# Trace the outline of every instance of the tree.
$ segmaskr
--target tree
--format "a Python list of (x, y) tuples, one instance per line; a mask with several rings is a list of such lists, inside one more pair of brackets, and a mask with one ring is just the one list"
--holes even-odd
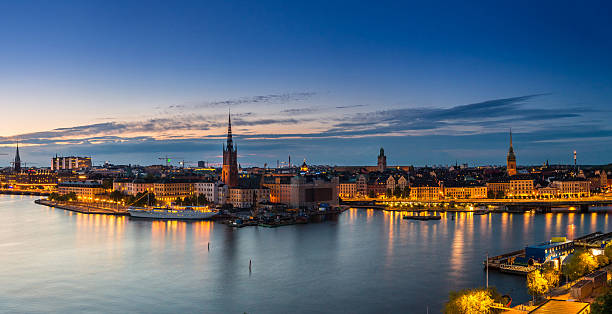
[(369, 197), (372, 198), (376, 198), (376, 194), (374, 190), (370, 190), (368, 193)]
[(610, 260), (605, 254), (600, 254), (602, 255), (595, 256), (595, 258), (599, 266), (604, 266), (609, 264)]
[(402, 197), (407, 198), (410, 196), (410, 188), (407, 184), (404, 188), (403, 193)]
[(115, 201), (119, 201), (123, 199), (125, 196), (121, 191), (115, 190), (111, 192), (109, 196), (110, 198), (111, 199)]
[(575, 280), (588, 273), (592, 271), (598, 267), (598, 262), (589, 252), (585, 251), (575, 251), (573, 255), (570, 258), (569, 262), (563, 267), (563, 271), (564, 275), (568, 276), (570, 280)]
[(607, 293), (597, 298), (593, 304), (592, 302), (591, 309), (591, 314), (601, 314), (612, 313), (612, 290), (608, 290)]
[(612, 260), (612, 243), (608, 243), (604, 249), (604, 255), (609, 258), (608, 259)]
[(527, 277), (527, 286), (529, 294), (532, 295), (533, 299), (538, 296), (542, 295), (549, 291), (549, 285), (547, 281), (539, 270), (536, 270), (529, 273)]
[(401, 198), (403, 193), (401, 192), (403, 192), (401, 188), (397, 187), (393, 190), (393, 196), (398, 197), (396, 198)]
[(552, 267), (546, 267), (541, 271), (542, 275), (543, 278), (547, 281), (548, 289), (549, 291), (557, 286), (560, 280), (560, 272)]
[(470, 314), (493, 313), (494, 311), (491, 307), (496, 300), (500, 300), (502, 298), (493, 286), (489, 288), (466, 289), (455, 292), (450, 292), (449, 297), (449, 301), (445, 304), (444, 313), (451, 314)]
[(75, 201), (77, 200), (77, 196), (75, 192), (71, 192), (67, 194), (66, 193), (65, 197), (67, 201)]
[(108, 190), (113, 188), (113, 179), (103, 179), (102, 181), (102, 185), (104, 189)]

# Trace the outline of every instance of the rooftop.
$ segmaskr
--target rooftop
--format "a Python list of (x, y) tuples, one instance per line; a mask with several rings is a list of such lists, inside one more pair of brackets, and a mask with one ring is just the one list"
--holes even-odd
[(586, 313), (589, 307), (589, 303), (581, 302), (576, 302), (560, 300), (552, 299), (546, 302), (535, 309), (528, 313), (538, 313), (536, 314), (552, 313), (556, 314), (561, 313), (567, 314), (578, 313)]

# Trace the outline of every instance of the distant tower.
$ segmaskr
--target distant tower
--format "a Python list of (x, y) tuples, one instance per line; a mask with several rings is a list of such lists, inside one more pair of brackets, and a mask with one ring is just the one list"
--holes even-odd
[(16, 152), (14, 163), (14, 171), (17, 172), (21, 172), (21, 161), (20, 157), (19, 150), (18, 142), (17, 141)]
[(514, 153), (513, 146), (512, 137), (512, 133), (510, 129), (510, 145), (507, 157), (507, 175), (512, 176), (517, 174), (516, 165), (516, 157)]
[(381, 146), (380, 151), (380, 152), (378, 156), (378, 164), (377, 162), (378, 171), (383, 172), (384, 172), (387, 167), (386, 157), (384, 153), (384, 150)]
[(238, 177), (237, 154), (237, 146), (233, 145), (233, 141), (231, 127), (231, 113), (228, 117), (228, 126), (227, 141), (226, 145), (223, 149), (222, 181), (230, 187), (238, 186)]

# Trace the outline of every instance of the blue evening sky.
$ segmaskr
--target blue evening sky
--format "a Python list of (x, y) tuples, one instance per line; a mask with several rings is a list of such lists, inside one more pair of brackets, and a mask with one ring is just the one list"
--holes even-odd
[(48, 166), (51, 155), (91, 155), (96, 162), (151, 164), (164, 154), (191, 162), (202, 160), (219, 163), (228, 110), (231, 106), (241, 165), (276, 165), (276, 160), (304, 159), (313, 164), (375, 164), (379, 147), (384, 146), (390, 164), (421, 165), (465, 163), (476, 164), (504, 164), (510, 127), (513, 131), (518, 164), (571, 163), (572, 151), (577, 149), (580, 163), (597, 164), (612, 162), (612, 57), (612, 4), (608, 1), (523, 1), (441, 2), (235, 1), (0, 1), (0, 153), (8, 153), (0, 163), (8, 166), (16, 139), (23, 143), (22, 158), (33, 165)]

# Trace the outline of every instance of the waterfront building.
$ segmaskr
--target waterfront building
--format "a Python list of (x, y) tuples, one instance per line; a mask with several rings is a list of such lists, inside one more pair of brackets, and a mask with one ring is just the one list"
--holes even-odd
[(396, 189), (400, 189), (402, 192), (408, 185), (408, 180), (402, 175), (390, 175), (387, 179), (386, 184), (386, 188), (392, 192), (390, 193), (394, 193)]
[(440, 186), (434, 181), (425, 180), (423, 181), (418, 181), (410, 186), (410, 199), (420, 201), (427, 201), (438, 200), (441, 198), (442, 192)]
[(266, 187), (260, 187), (244, 185), (240, 185), (233, 187), (229, 188), (229, 195), (228, 199), (229, 203), (235, 208), (250, 208), (254, 206), (259, 203), (266, 202), (270, 202), (270, 190)]
[(121, 192), (125, 194), (134, 196), (140, 193), (148, 192), (152, 192), (155, 196), (157, 200), (169, 204), (175, 201), (179, 198), (183, 198), (189, 196), (194, 195), (194, 187), (195, 181), (188, 179), (173, 179), (153, 180), (137, 179), (133, 180), (127, 179), (118, 179), (113, 181), (113, 189)]
[[(338, 205), (339, 189), (339, 179), (335, 177), (330, 178), (323, 175), (297, 175), (291, 176), (283, 175), (265, 176), (263, 185), (269, 189), (269, 200), (274, 203), (279, 203), (288, 205), (294, 208), (311, 208), (315, 207), (320, 203), (327, 203), (331, 205)], [(356, 193), (356, 186), (353, 182), (353, 187), (352, 198)]]
[(357, 184), (355, 178), (352, 178), (351, 180), (344, 182), (340, 182), (338, 186), (339, 196), (340, 198), (345, 199), (355, 198), (358, 196), (357, 189)]
[(535, 196), (534, 180), (530, 177), (526, 175), (516, 175), (511, 177), (503, 177), (490, 180), (486, 184), (488, 193), (491, 197), (498, 198), (508, 197), (509, 198), (518, 198), (531, 196)]
[(88, 169), (92, 168), (92, 164), (91, 157), (84, 157), (74, 156), (60, 157), (56, 156), (52, 158), (51, 165), (51, 169), (56, 171), (61, 170), (79, 170)]
[(510, 145), (509, 150), (507, 156), (507, 172), (508, 176), (512, 176), (517, 174), (516, 157), (513, 149), (512, 134), (511, 129), (510, 131)]
[(558, 189), (558, 195), (565, 198), (571, 198), (590, 197), (590, 186), (591, 182), (585, 179), (577, 178), (569, 178), (567, 179), (562, 179), (551, 182), (551, 186)]
[(322, 175), (308, 175), (304, 176), (295, 176), (291, 178), (291, 196), (289, 206), (296, 208), (315, 208), (321, 203), (326, 203), (333, 206), (339, 205), (338, 192), (339, 178), (335, 177), (330, 178)]
[(368, 179), (366, 175), (365, 174), (361, 174), (357, 176), (356, 180), (357, 196), (359, 197), (363, 197), (368, 196)]
[(222, 181), (229, 187), (234, 187), (238, 185), (238, 177), (237, 154), (237, 146), (233, 142), (231, 126), (231, 115), (228, 115), (228, 124), (227, 139), (225, 147), (223, 149)]
[(486, 186), (470, 184), (463, 182), (445, 182), (442, 188), (443, 194), (445, 199), (482, 199), (487, 198), (487, 191), (488, 191)]
[(544, 198), (557, 198), (559, 194), (559, 189), (553, 186), (549, 185), (550, 186), (540, 187), (536, 188), (536, 193), (539, 197)]
[(153, 192), (157, 200), (169, 204), (173, 202), (178, 198), (182, 198), (193, 195), (193, 181), (189, 180), (171, 179), (153, 183)]
[(291, 174), (277, 174), (264, 177), (264, 186), (270, 190), (270, 202), (276, 203), (289, 204), (291, 200), (291, 178), (295, 175)]
[(515, 176), (514, 178), (510, 178), (509, 183), (509, 188), (508, 197), (521, 197), (532, 196), (535, 194), (534, 185), (534, 181), (532, 178), (528, 177)]
[(567, 241), (564, 237), (555, 241), (551, 241), (541, 244), (525, 247), (525, 258), (533, 263), (543, 264), (551, 261), (557, 269), (566, 257), (570, 254), (574, 252), (574, 245), (573, 241)]
[(198, 182), (194, 183), (194, 192), (199, 195), (204, 195), (208, 201), (212, 202), (216, 204), (225, 204), (226, 200), (225, 198), (227, 195), (227, 186), (223, 182), (217, 181), (210, 181), (206, 182)]
[(17, 173), (21, 172), (21, 161), (20, 157), (19, 150), (18, 142), (17, 141), (15, 157), (14, 162), (14, 172)]
[(56, 173), (47, 169), (29, 169), (18, 172), (10, 172), (0, 173), (0, 183), (17, 190), (40, 190), (55, 191), (58, 181), (58, 177)]
[(367, 183), (367, 195), (370, 197), (380, 197), (385, 195), (387, 191), (387, 180), (380, 174), (376, 175), (371, 173), (368, 178)]
[(384, 150), (381, 146), (380, 151), (378, 156), (377, 167), (379, 172), (384, 172), (387, 167), (387, 163), (385, 153), (384, 155)]
[(91, 181), (75, 182), (70, 181), (68, 182), (62, 182), (57, 185), (57, 190), (59, 194), (64, 194), (75, 193), (78, 197), (87, 198), (93, 198), (104, 193), (105, 191), (104, 187), (100, 183), (95, 181)]

